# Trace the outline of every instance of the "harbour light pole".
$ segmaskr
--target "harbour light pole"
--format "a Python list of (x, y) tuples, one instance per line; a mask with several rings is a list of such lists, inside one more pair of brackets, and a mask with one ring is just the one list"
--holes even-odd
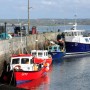
[(5, 22), (5, 40), (6, 38), (6, 26), (7, 22)]
[(30, 1), (28, 0), (28, 33), (29, 35), (30, 25), (30, 18), (29, 14), (30, 8), (30, 3), (29, 5)]

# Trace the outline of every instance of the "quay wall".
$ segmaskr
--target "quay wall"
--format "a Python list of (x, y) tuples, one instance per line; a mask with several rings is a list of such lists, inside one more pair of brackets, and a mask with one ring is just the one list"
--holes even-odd
[[(46, 39), (47, 40), (56, 40), (57, 34), (61, 33), (59, 32), (54, 32), (56, 33), (53, 32), (49, 32), (51, 33), (37, 34), (32, 34), (34, 35), (31, 34), (27, 36), (20, 38), (22, 37), (13, 37), (12, 39), (6, 40), (0, 40), (0, 67), (1, 65), (0, 69), (0, 73), (3, 67), (3, 63), (5, 59), (8, 63), (10, 60), (10, 56), (13, 54), (18, 54), (21, 50), (22, 52), (22, 47), (25, 48), (23, 49), (27, 51), (27, 53), (30, 53), (30, 50), (35, 49), (43, 49), (43, 47)], [(37, 40), (39, 41), (36, 41)]]

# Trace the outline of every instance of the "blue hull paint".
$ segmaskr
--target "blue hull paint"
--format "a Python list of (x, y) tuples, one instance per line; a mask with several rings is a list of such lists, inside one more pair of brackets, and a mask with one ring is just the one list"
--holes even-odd
[(31, 80), (20, 80), (22, 81), (17, 81), (16, 84), (17, 85), (29, 82), (33, 81)]
[(52, 57), (53, 60), (60, 60), (65, 54), (65, 52), (49, 52), (49, 53)]
[(71, 42), (65, 42), (66, 52), (66, 53), (70, 53), (79, 52), (77, 53), (82, 52), (89, 52), (90, 50), (90, 44), (79, 43)]

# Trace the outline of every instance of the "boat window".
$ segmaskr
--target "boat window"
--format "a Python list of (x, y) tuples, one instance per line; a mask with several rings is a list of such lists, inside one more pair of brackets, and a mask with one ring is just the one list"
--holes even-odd
[(70, 35), (68, 36), (71, 36), (71, 32), (67, 33)]
[(45, 52), (44, 51), (44, 56), (46, 56)]
[(12, 64), (19, 64), (20, 60), (20, 58), (15, 58), (17, 59), (12, 59)]
[(34, 63), (33, 59), (30, 59), (30, 64), (33, 64)]
[(39, 51), (38, 56), (42, 56), (42, 52), (41, 54)]
[(57, 50), (57, 47), (54, 47), (54, 50)]
[(33, 52), (32, 55), (35, 56), (36, 54), (36, 52)]
[(22, 58), (21, 60), (21, 64), (29, 64), (29, 58)]
[(73, 31), (71, 36), (74, 36)]
[(85, 41), (88, 42), (89, 42), (88, 38), (85, 38)]
[(74, 32), (74, 36), (77, 36), (77, 34), (78, 33)]
[(46, 56), (48, 56), (48, 52), (46, 52)]

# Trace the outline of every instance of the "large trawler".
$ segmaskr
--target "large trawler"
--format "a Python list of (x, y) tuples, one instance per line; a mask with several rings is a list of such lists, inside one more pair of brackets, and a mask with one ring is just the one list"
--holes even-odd
[(76, 21), (74, 26), (73, 24), (74, 27), (70, 30), (66, 30), (64, 31), (65, 37), (65, 44), (66, 50), (66, 54), (80, 54), (89, 53), (90, 51), (90, 36), (86, 35), (86, 31), (84, 30), (78, 30), (77, 28), (77, 24)]

